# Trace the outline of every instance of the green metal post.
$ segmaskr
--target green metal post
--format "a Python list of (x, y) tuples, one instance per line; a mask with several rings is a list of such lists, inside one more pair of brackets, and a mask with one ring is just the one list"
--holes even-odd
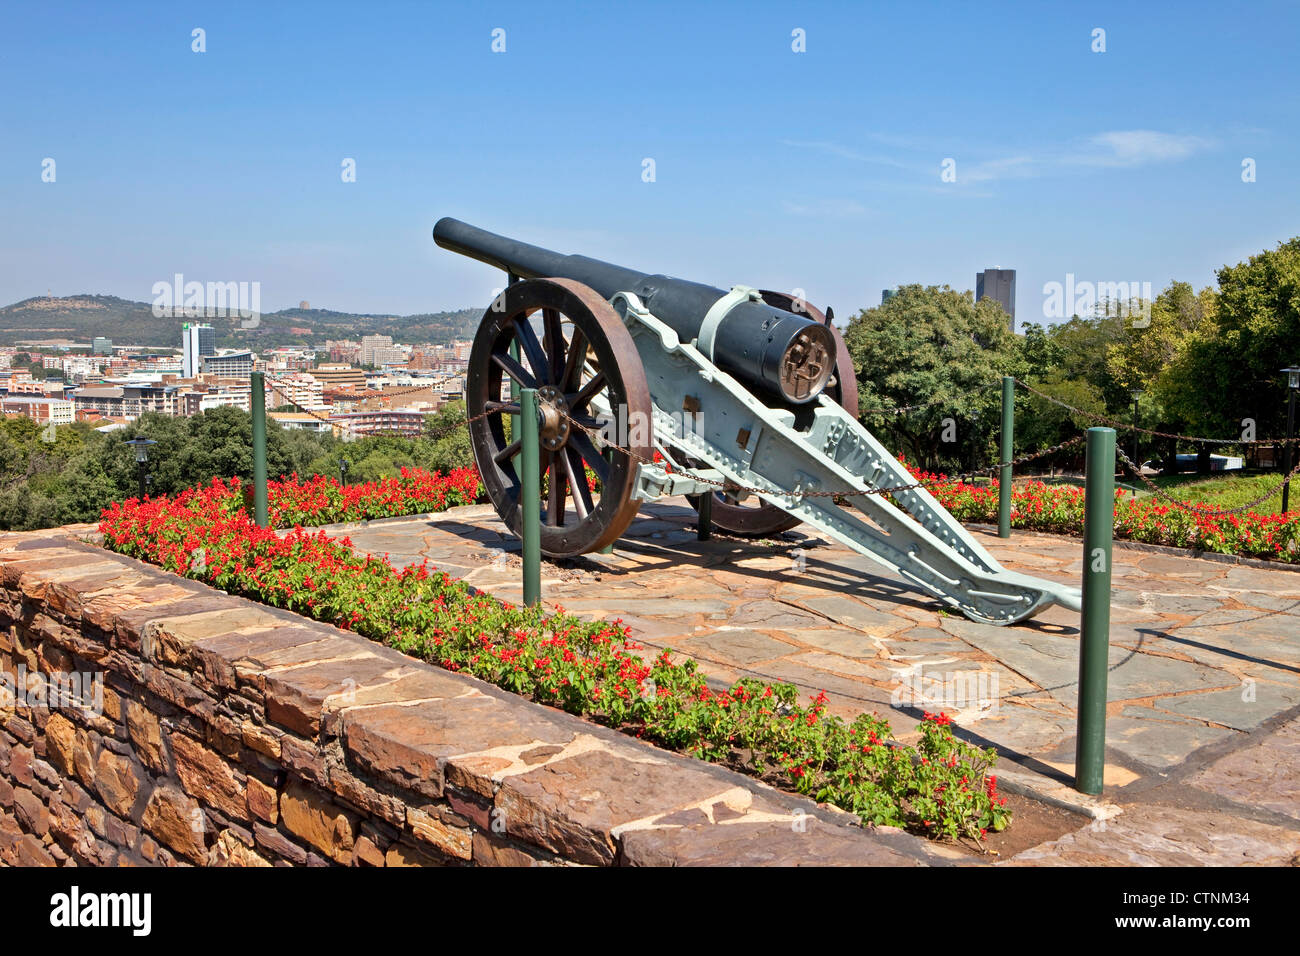
[(254, 502), (255, 520), (260, 527), (269, 527), (268, 510), (266, 436), (264, 381), (264, 372), (253, 372), (251, 376), (251, 394)]
[(1010, 525), (1012, 478), (1012, 468), (1010, 464), (1013, 454), (1015, 377), (1004, 376), (1002, 380), (1002, 413), (999, 479), (998, 536), (1004, 538), (1010, 538)]
[[(511, 403), (519, 403), (521, 386), (511, 377), (508, 382), (510, 391), (509, 398)], [(509, 437), (512, 441), (519, 437), (517, 431), (519, 424), (519, 419), (517, 415), (511, 414), (507, 423), (510, 427)], [(509, 348), (510, 357), (518, 364), (520, 357), (518, 339), (512, 339)]]
[[(610, 448), (605, 448), (602, 453), (605, 461), (612, 465), (614, 460), (614, 450)], [(614, 550), (614, 544), (612, 541), (610, 544), (600, 549), (599, 553), (604, 554), (612, 554)]]
[(523, 601), (526, 606), (534, 606), (540, 600), (540, 479), (537, 393), (535, 389), (521, 388), (519, 392), (521, 412), (518, 422), (521, 429), (521, 527), (523, 574)]
[(1111, 428), (1093, 427), (1087, 433), (1081, 632), (1076, 739), (1075, 788), (1084, 794), (1099, 795), (1103, 787), (1106, 718), (1114, 508), (1114, 481), (1116, 434)]
[(711, 514), (714, 494), (710, 491), (706, 491), (700, 497), (700, 505), (698, 513), (697, 540), (706, 541), (711, 539)]

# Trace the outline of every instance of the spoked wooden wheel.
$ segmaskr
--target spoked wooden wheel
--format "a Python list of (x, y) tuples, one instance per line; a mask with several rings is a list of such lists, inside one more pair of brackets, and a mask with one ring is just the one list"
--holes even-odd
[[(511, 385), (538, 389), (540, 466), (543, 472), (541, 551), (552, 558), (576, 556), (614, 543), (634, 518), (639, 502), (631, 498), (638, 462), (615, 450), (607, 461), (594, 438), (572, 422), (600, 431), (597, 413), (612, 414), (620, 433), (609, 438), (646, 460), (652, 456), (651, 402), (642, 364), (627, 329), (613, 308), (597, 292), (578, 282), (559, 278), (538, 278), (512, 283), (484, 315), (472, 346), (467, 375), (467, 408), (475, 460), (488, 494), (503, 522), (516, 534), (521, 534), (521, 445), (517, 426), (507, 438), (505, 420), (521, 410), (511, 398)], [(598, 496), (589, 488), (588, 471), (600, 481)], [(517, 344), (519, 359), (511, 358), (511, 343)]]
[[(768, 536), (789, 530), (800, 523), (799, 519), (754, 495), (742, 502), (720, 490), (714, 493), (711, 514), (712, 523), (726, 532), (743, 536)], [(826, 394), (856, 417), (858, 409), (857, 385), (852, 361), (841, 333), (831, 324), (837, 348), (835, 375), (826, 388)], [(803, 300), (783, 292), (760, 291), (762, 298), (768, 305), (805, 316), (826, 325), (826, 316), (821, 310)], [(687, 499), (699, 511), (699, 495)]]

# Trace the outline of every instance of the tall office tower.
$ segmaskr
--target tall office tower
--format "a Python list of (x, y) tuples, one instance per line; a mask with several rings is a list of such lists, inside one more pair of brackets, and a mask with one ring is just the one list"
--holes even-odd
[(186, 322), (182, 327), (183, 343), (182, 375), (186, 378), (196, 377), (201, 372), (201, 358), (216, 355), (215, 338), (215, 331), (211, 326)]
[(883, 289), (881, 295), (881, 305), (883, 305), (897, 294), (897, 289)]
[(1015, 332), (1015, 300), (1016, 270), (991, 268), (977, 274), (975, 298), (976, 302), (987, 296), (999, 302), (1010, 317), (1010, 330)]
[(361, 338), (361, 351), (360, 360), (362, 365), (371, 365), (375, 364), (373, 352), (377, 348), (386, 348), (394, 345), (391, 336), (383, 335), (368, 335)]

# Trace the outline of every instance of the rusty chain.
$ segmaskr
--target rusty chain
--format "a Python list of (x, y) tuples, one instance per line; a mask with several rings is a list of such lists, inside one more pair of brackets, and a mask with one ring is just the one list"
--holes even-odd
[(1115, 449), (1117, 456), (1150, 490), (1154, 497), (1188, 513), (1203, 515), (1209, 517), (1228, 517), (1248, 511), (1279, 494), (1300, 471), (1300, 462), (1276, 485), (1260, 496), (1242, 505), (1229, 509), (1216, 509), (1204, 504), (1190, 503), (1175, 498), (1142, 473), (1139, 467), (1124, 452), (1117, 444)]
[[(949, 403), (950, 399), (945, 398), (917, 404), (888, 408), (860, 409), (858, 413), (859, 417), (867, 415), (903, 414), (922, 409)], [(1000, 384), (998, 381), (974, 387), (976, 391), (986, 390)]]
[[(801, 491), (797, 497), (824, 498), (878, 495), (884, 495), (923, 488), (923, 483), (919, 482), (892, 487), (864, 490), (855, 489), (843, 491)], [(608, 440), (601, 431), (588, 427), (564, 413), (564, 418), (572, 425), (586, 433), (605, 447), (613, 449), (625, 455), (630, 459), (644, 465), (651, 466), (658, 464), (651, 458), (646, 458), (629, 449)], [(772, 494), (772, 490), (740, 485), (731, 482), (714, 480), (685, 470), (675, 470), (670, 473), (716, 487), (727, 494), (742, 492), (756, 494)]]
[[(410, 435), (396, 430), (389, 430), (378, 432), (361, 432), (353, 425), (344, 421), (337, 421), (321, 414), (312, 409), (301, 404), (281, 392), (282, 397), (301, 412), (318, 421), (344, 430), (355, 436), (364, 437), (376, 435), (404, 435), (411, 438), (419, 438), (425, 440), (437, 440), (461, 427), (466, 427), (498, 411), (497, 409), (486, 411), (462, 421), (451, 422), (448, 427), (431, 434)], [(402, 392), (390, 392), (386, 395), (402, 394)], [(414, 390), (423, 391), (426, 385)], [(270, 380), (275, 385), (275, 380)]]
[(1080, 435), (1054, 445), (1034, 452), (1028, 453), (993, 466), (988, 470), (996, 472), (1006, 467), (1013, 467), (1054, 453), (1079, 444), (1086, 440), (1086, 435)]
[(1049, 402), (1090, 420), (1102, 423), (1118, 429), (1137, 432), (1153, 436), (1211, 445), (1265, 445), (1294, 444), (1300, 442), (1300, 436), (1292, 438), (1238, 439), (1219, 439), (1184, 435), (1143, 428), (1133, 424), (1127, 424), (1111, 418), (1081, 410), (1034, 387), (1017, 378), (1016, 384)]
[[(1156, 498), (1184, 511), (1209, 517), (1226, 517), (1243, 513), (1274, 497), (1300, 473), (1300, 462), (1276, 485), (1263, 494), (1242, 505), (1229, 509), (1216, 509), (1206, 505), (1185, 502), (1172, 496), (1146, 476), (1127, 454), (1117, 444), (1116, 455), (1138, 478)], [(888, 495), (925, 488), (924, 481), (867, 490), (854, 489), (837, 491), (804, 491), (798, 497), (817, 498), (838, 498), (877, 495)], [(563, 413), (564, 418), (574, 427), (584, 432), (605, 448), (610, 448), (641, 464), (653, 467), (659, 463), (607, 439), (601, 430), (592, 428)], [(1043, 449), (1022, 455), (987, 469), (992, 474), (1007, 466), (1013, 467), (1078, 445), (1086, 440), (1086, 435), (1079, 435)], [(772, 494), (771, 490), (712, 479), (686, 470), (675, 470), (670, 472), (714, 487), (725, 493)], [(436, 440), (500, 412), (502, 408), (494, 408), (452, 423), (434, 433), (415, 436), (424, 440)], [(332, 425), (338, 424), (359, 435), (351, 425), (336, 422), (290, 399), (289, 403), (316, 420)], [(1215, 441), (1210, 439), (1197, 439), (1139, 429), (1148, 433), (1194, 441)], [(1047, 399), (1075, 411), (1071, 406), (1044, 395)], [(1240, 444), (1262, 443), (1267, 440), (1234, 442)], [(1103, 416), (1093, 416), (1098, 420), (1107, 421)], [(1027, 389), (1041, 395), (1038, 391), (1026, 385)], [(905, 408), (918, 408), (927, 406), (910, 406)], [(677, 467), (668, 461), (669, 468)]]

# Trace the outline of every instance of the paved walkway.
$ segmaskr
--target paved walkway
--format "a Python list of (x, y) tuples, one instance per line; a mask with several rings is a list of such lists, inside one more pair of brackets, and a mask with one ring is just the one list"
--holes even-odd
[[(692, 655), (708, 678), (724, 684), (747, 675), (793, 683), (807, 696), (826, 690), (833, 711), (848, 717), (867, 709), (888, 717), (900, 739), (910, 739), (922, 710), (943, 710), (976, 743), (996, 746), (1037, 792), (1071, 793), (1078, 658), (1078, 614), (1055, 606), (1020, 626), (996, 627), (972, 622), (913, 590), (869, 559), (797, 529), (774, 541), (696, 540), (691, 509), (672, 500), (646, 506), (613, 553), (543, 567), (543, 599), (585, 617), (622, 618), (651, 650), (666, 647)], [(1098, 862), (1099, 848), (1120, 846), (1129, 829), (1145, 838), (1174, 826), (1183, 837), (1132, 850), (1133, 862), (1159, 862), (1260, 861), (1285, 862), (1300, 851), (1300, 574), (1128, 548), (1116, 543), (1107, 734), (1107, 799), (1116, 806), (1139, 801), (1145, 816), (1129, 812), (1036, 850), (1064, 862)], [(430, 563), (506, 600), (520, 600), (518, 546), (489, 506), (469, 506), (434, 516), (343, 526), (359, 549), (387, 555), (398, 566), (428, 558)], [(1082, 547), (1077, 539), (1017, 532), (1007, 541), (977, 529), (976, 535), (1005, 567), (1078, 584)], [(1201, 835), (1224, 825), (1223, 814), (1245, 814), (1218, 847), (1186, 844), (1188, 820), (1201, 813)]]

